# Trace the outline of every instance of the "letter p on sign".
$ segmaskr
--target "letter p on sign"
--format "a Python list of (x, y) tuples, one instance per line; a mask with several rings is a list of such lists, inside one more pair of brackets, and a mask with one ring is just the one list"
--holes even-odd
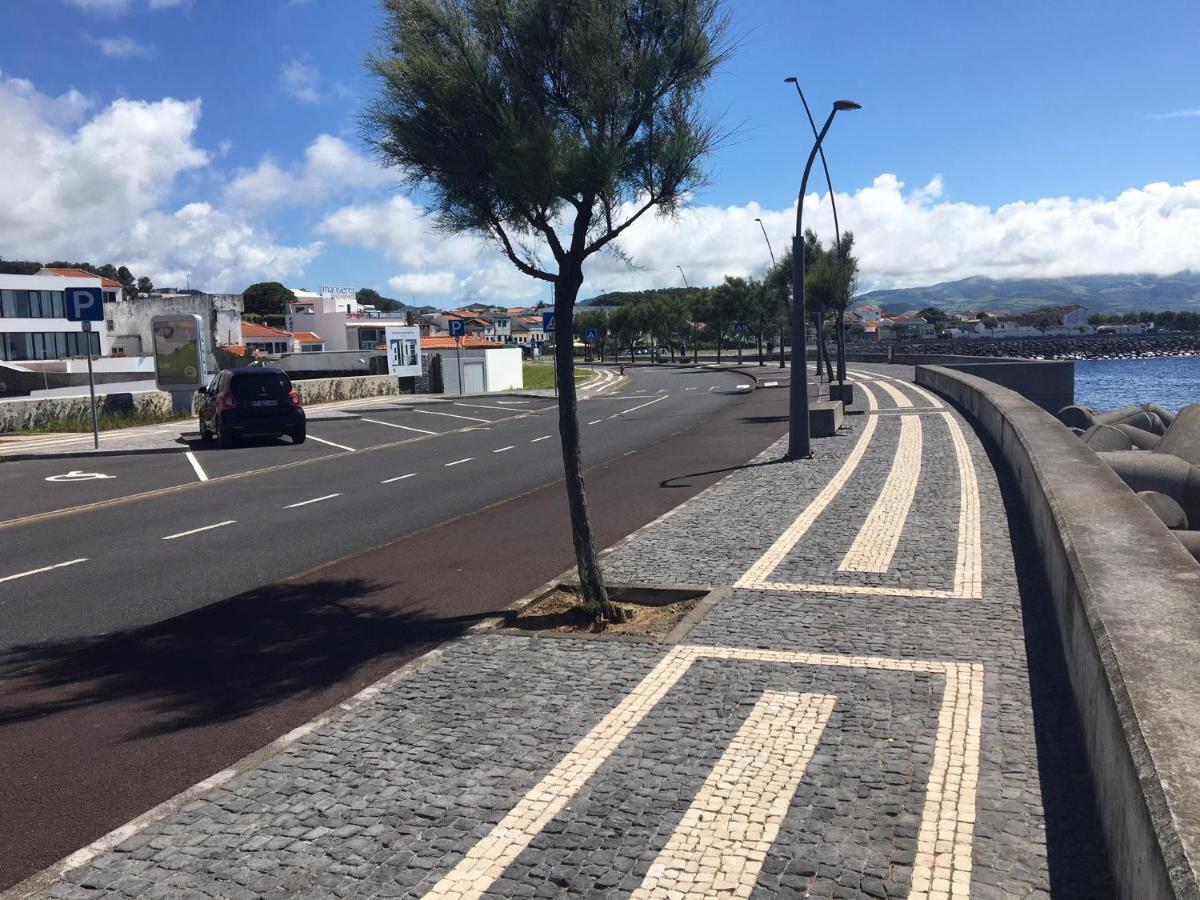
[(65, 309), (68, 321), (103, 321), (104, 317), (102, 289), (98, 288), (84, 288), (72, 287), (65, 290)]

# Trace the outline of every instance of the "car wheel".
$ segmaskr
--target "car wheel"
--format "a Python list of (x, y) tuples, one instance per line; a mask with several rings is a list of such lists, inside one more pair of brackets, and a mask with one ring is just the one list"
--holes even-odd
[(218, 431), (218, 444), (221, 449), (231, 449), (234, 445), (234, 437), (232, 433), (226, 432), (223, 428)]
[(210, 442), (213, 438), (213, 433), (207, 428), (202, 420), (199, 421), (199, 435), (202, 442)]
[(293, 444), (303, 444), (306, 439), (306, 428), (302, 428), (291, 434)]

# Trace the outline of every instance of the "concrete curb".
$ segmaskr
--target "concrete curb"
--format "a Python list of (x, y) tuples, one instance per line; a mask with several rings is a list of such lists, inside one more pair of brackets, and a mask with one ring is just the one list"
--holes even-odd
[(1200, 898), (1200, 883), (1194, 862), (1200, 852), (1200, 762), (1194, 750), (1200, 714), (1200, 691), (1192, 663), (1200, 654), (1200, 621), (1196, 614), (1200, 588), (1200, 567), (1150, 510), (1089, 448), (1029, 399), (982, 378), (943, 367), (922, 365), (916, 368), (916, 381), (956, 403), (993, 442), (1015, 476), (1047, 574), (1072, 688), (1081, 723), (1118, 896)]

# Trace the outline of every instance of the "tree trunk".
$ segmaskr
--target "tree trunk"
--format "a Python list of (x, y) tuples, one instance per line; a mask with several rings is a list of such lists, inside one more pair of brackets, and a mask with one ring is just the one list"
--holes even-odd
[(841, 310), (838, 317), (836, 334), (837, 338), (837, 372), (838, 382), (844, 384), (846, 379), (846, 345), (845, 322), (845, 311)]
[(762, 334), (760, 333), (756, 337), (757, 342), (758, 364), (760, 368), (764, 365), (763, 359)]
[(583, 274), (577, 266), (561, 273), (555, 285), (555, 336), (567, 335), (567, 340), (556, 339), (555, 356), (555, 375), (558, 393), (559, 430), (566, 488), (582, 603), (587, 610), (604, 621), (621, 621), (620, 611), (609, 600), (596, 552), (584, 481), (571, 334), (573, 309)]

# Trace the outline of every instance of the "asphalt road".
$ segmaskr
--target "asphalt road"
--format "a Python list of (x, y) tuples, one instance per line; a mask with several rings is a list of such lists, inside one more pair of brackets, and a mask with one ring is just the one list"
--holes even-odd
[[(96, 505), (65, 512), (53, 489), (91, 484), (47, 481), (45, 472), (79, 470), (72, 460), (21, 461), (0, 466), (32, 472), (5, 482), (30, 512), (0, 528), (0, 694), (0, 886), (13, 883), (261, 746), (561, 572), (572, 563), (554, 410), (548, 402), (525, 397), (526, 403), (475, 401), (399, 410), (386, 402), (355, 409), (356, 417), (312, 423), (309, 433), (343, 446), (273, 443), (233, 450), (196, 452), (206, 483), (180, 453), (89, 459), (86, 467), (116, 476), (98, 481), (101, 494), (73, 494), (69, 501)], [(599, 544), (608, 545), (681, 502), (764, 448), (785, 430), (786, 391), (739, 391), (746, 379), (705, 370), (635, 370), (616, 392), (580, 403), (589, 492)], [(164, 473), (168, 455), (192, 474)]]

